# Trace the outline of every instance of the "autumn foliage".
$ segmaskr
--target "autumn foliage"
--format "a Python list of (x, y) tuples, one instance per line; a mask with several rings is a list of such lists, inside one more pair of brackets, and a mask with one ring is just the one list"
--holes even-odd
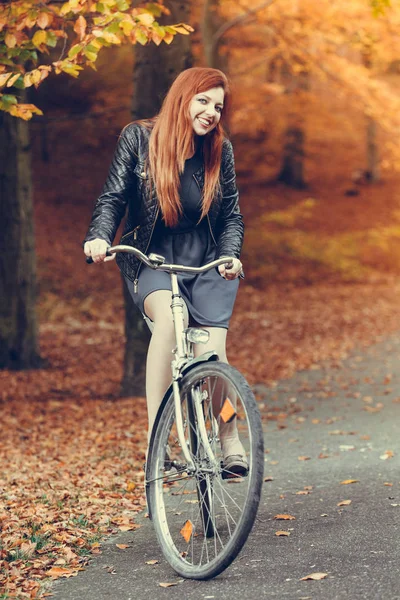
[[(101, 48), (119, 45), (124, 42), (145, 44), (151, 41), (158, 45), (162, 42), (170, 44), (177, 33), (187, 34), (193, 30), (189, 25), (181, 24), (162, 26), (155, 20), (162, 15), (170, 13), (162, 1), (143, 4), (142, 8), (131, 8), (131, 3), (126, 0), (105, 0), (98, 2), (91, 0), (70, 0), (64, 3), (54, 2), (50, 0), (18, 0), (0, 4), (0, 91), (0, 109), (27, 120), (35, 113), (42, 114), (38, 108), (31, 104), (20, 104), (12, 88), (21, 89), (39, 85), (52, 72), (59, 74), (63, 72), (76, 78), (86, 65), (93, 69)], [(54, 61), (56, 48), (60, 54)]]

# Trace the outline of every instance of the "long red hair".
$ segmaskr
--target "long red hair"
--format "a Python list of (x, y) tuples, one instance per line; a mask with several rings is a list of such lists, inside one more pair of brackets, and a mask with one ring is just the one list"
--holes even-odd
[(201, 219), (207, 214), (213, 199), (219, 188), (219, 179), (223, 141), (225, 135), (222, 122), (226, 120), (230, 104), (230, 89), (228, 79), (222, 71), (211, 68), (194, 67), (181, 72), (173, 83), (165, 98), (160, 111), (155, 120), (149, 141), (149, 164), (151, 180), (155, 186), (163, 218), (167, 226), (173, 226), (177, 224), (182, 211), (179, 193), (179, 175), (183, 172), (186, 159), (195, 152), (195, 135), (189, 113), (189, 108), (193, 96), (216, 87), (222, 87), (224, 91), (224, 106), (220, 120), (216, 127), (204, 136), (203, 149), (205, 172), (205, 180), (203, 192)]

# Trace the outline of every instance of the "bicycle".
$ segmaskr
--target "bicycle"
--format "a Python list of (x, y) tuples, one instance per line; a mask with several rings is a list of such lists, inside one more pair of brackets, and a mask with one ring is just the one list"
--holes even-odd
[[(176, 343), (172, 363), (172, 382), (161, 403), (151, 434), (145, 471), (145, 489), (149, 516), (153, 523), (164, 557), (178, 574), (186, 578), (205, 580), (216, 576), (231, 564), (245, 544), (255, 520), (260, 500), (263, 475), (264, 457), (262, 424), (255, 398), (245, 378), (232, 366), (218, 361), (217, 353), (210, 351), (194, 359), (194, 344), (207, 343), (210, 334), (204, 329), (184, 326), (183, 300), (179, 292), (178, 273), (198, 274), (230, 262), (230, 258), (217, 259), (201, 267), (189, 267), (165, 263), (164, 257), (154, 254), (146, 255), (132, 246), (118, 245), (108, 249), (107, 256), (119, 252), (132, 253), (149, 267), (170, 273), (172, 293), (171, 307), (174, 324)], [(247, 472), (228, 468), (224, 463), (221, 444), (228, 434), (239, 437), (245, 451), (248, 464)], [(151, 329), (151, 322), (145, 317)]]

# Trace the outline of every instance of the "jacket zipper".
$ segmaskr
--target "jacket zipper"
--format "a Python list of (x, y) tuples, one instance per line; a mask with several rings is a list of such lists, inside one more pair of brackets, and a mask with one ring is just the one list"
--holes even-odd
[(128, 232), (121, 237), (121, 241), (126, 237), (131, 234), (133, 233), (133, 239), (136, 240), (137, 240), (137, 236), (138, 230), (139, 230), (141, 226), (139, 224), (138, 226), (134, 228), (134, 229), (129, 232)]
[[(149, 238), (144, 254), (146, 254), (149, 247), (154, 230), (158, 216), (160, 208), (159, 205), (156, 213), (153, 223), (151, 231)], [(134, 293), (137, 293), (138, 287), (138, 276), (142, 265), (141, 261), (136, 272), (136, 273), (134, 281)]]
[[(207, 212), (207, 219), (211, 235), (215, 245), (217, 246), (217, 243), (213, 234), (210, 221), (209, 215)], [(196, 174), (193, 174), (193, 178), (194, 178), (199, 189), (200, 193), (202, 193), (199, 183), (195, 175)]]

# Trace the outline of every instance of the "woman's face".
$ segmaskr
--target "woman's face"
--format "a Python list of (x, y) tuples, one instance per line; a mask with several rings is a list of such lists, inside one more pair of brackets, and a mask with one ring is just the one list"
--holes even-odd
[(216, 87), (197, 94), (193, 97), (189, 106), (189, 113), (193, 128), (197, 135), (203, 136), (215, 128), (220, 120), (223, 107), (224, 97), (224, 91), (222, 87)]

